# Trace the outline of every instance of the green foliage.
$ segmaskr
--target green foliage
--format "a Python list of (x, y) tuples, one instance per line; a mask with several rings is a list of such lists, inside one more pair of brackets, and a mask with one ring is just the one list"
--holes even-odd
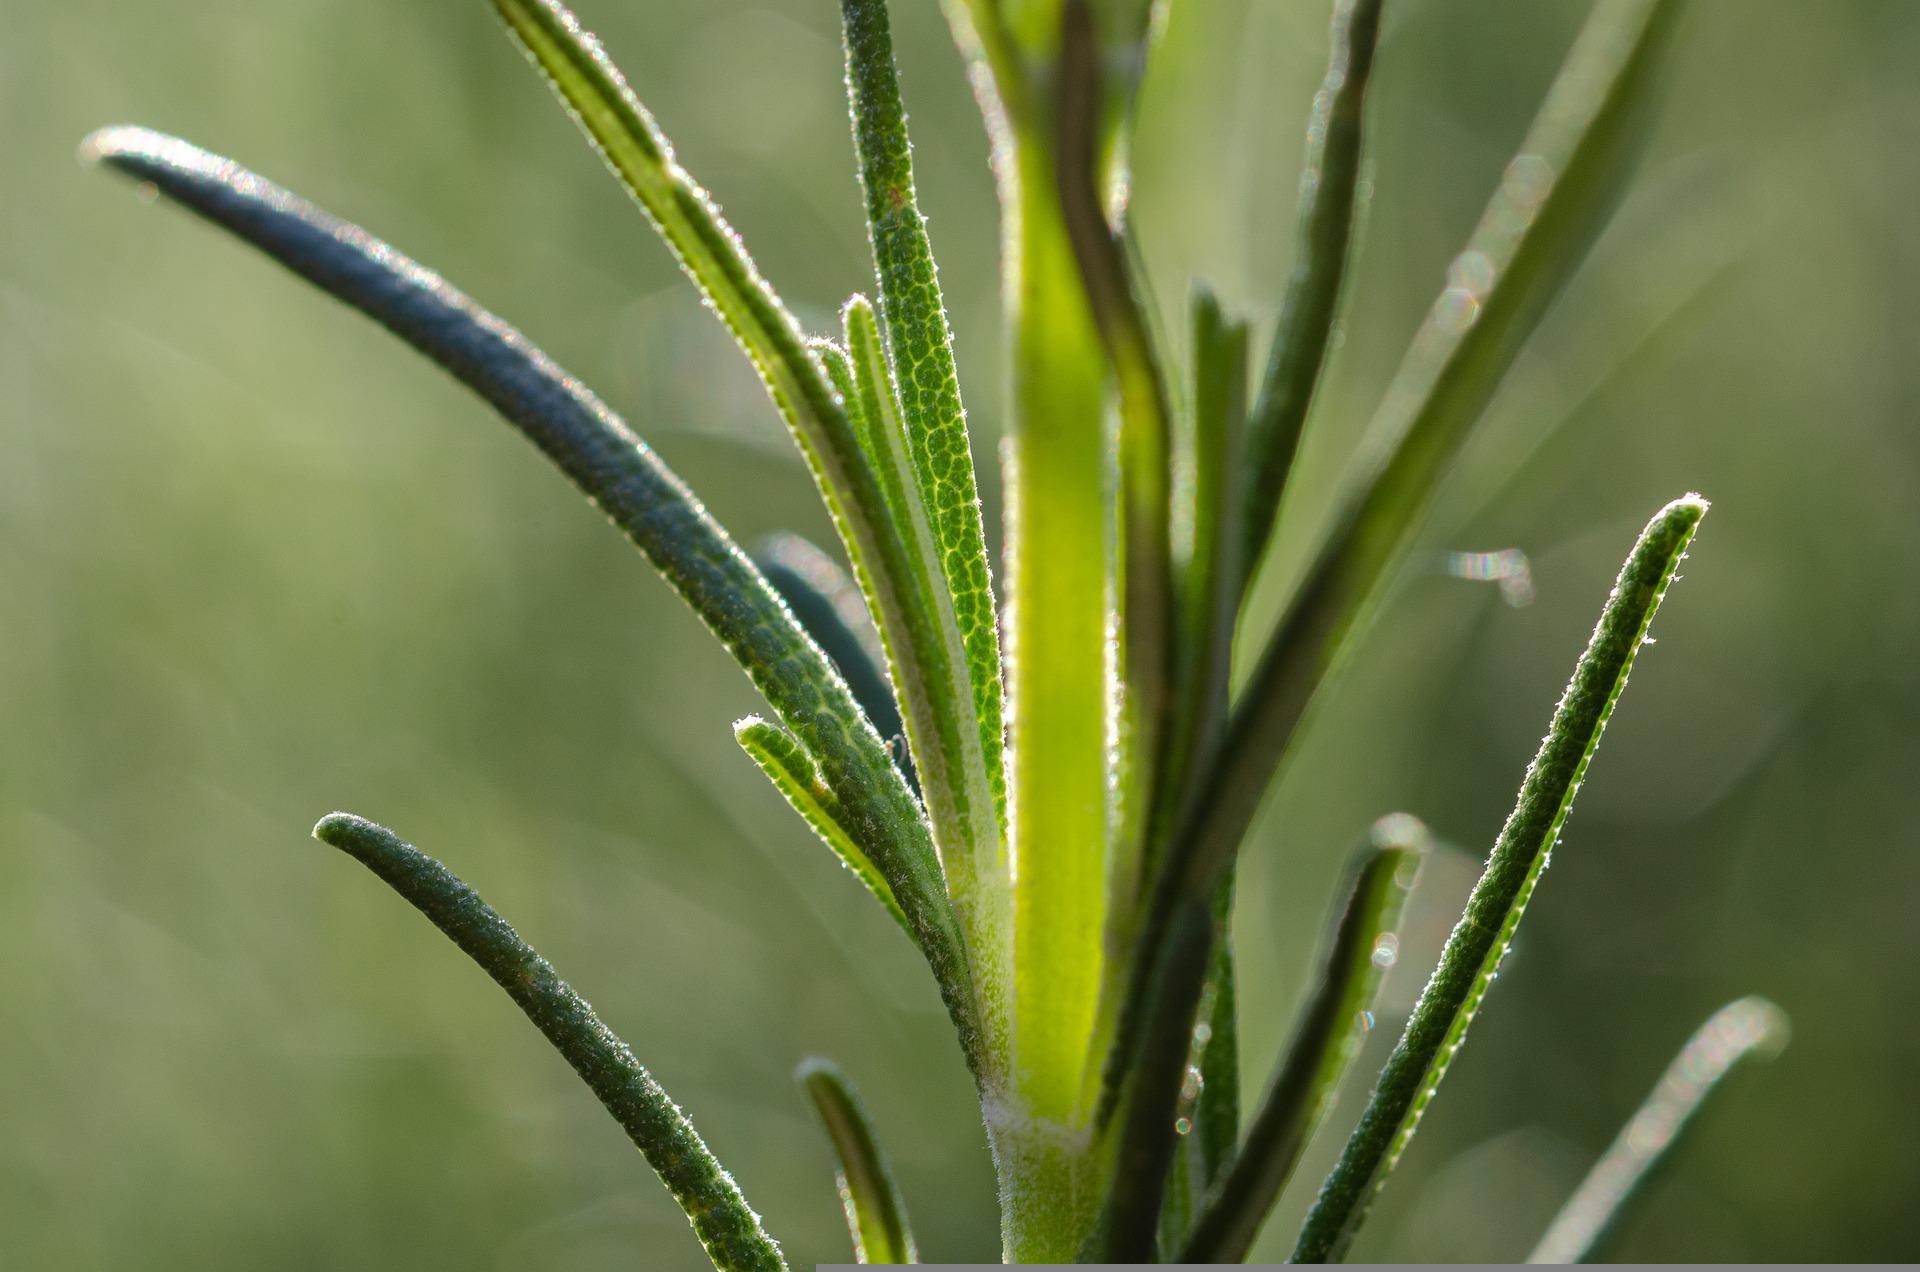
[(1726, 1005), (1704, 1022), (1678, 1053), (1653, 1091), (1568, 1200), (1530, 1256), (1530, 1263), (1567, 1264), (1590, 1262), (1603, 1257), (1608, 1242), (1646, 1183), (1677, 1148), (1698, 1114), (1731, 1073), (1749, 1059), (1771, 1059), (1787, 1044), (1788, 1026), (1784, 1012), (1764, 998), (1750, 996)]
[(1187, 1261), (1200, 1263), (1241, 1262), (1291, 1176), (1308, 1141), (1327, 1113), (1365, 1034), (1378, 986), (1397, 956), (1396, 924), (1431, 838), (1419, 821), (1403, 815), (1384, 818), (1373, 828), (1372, 843), (1352, 867), (1342, 909), (1326, 943), (1319, 972), (1280, 1064), (1229, 1172), (1210, 1195), (1181, 1256)]
[(593, 1010), (516, 931), (448, 868), (379, 825), (349, 814), (334, 812), (315, 825), (314, 837), (354, 857), (416, 908), (494, 979), (580, 1076), (633, 1141), (684, 1210), (716, 1267), (726, 1272), (767, 1272), (786, 1269), (786, 1262), (729, 1175), (714, 1158), (685, 1115)]
[(858, 1264), (904, 1264), (918, 1262), (916, 1245), (907, 1217), (905, 1202), (879, 1144), (874, 1130), (849, 1081), (832, 1062), (814, 1058), (802, 1063), (795, 1076), (810, 1098), (832, 1142), (839, 1165), (837, 1182)]
[[(1271, 633), (1252, 629), (1243, 604), (1294, 472), (1343, 295), (1365, 148), (1365, 98), (1382, 17), (1379, 0), (1335, 0), (1331, 64), (1310, 124), (1293, 270), (1258, 394), (1248, 401), (1249, 326), (1196, 285), (1184, 368), (1164, 336), (1127, 219), (1127, 137), (1158, 24), (1147, 0), (956, 0), (948, 6), (996, 143), (1007, 269), (1006, 556), (996, 597), (945, 303), (913, 184), (912, 153), (884, 0), (842, 0), (850, 112), (880, 301), (848, 300), (838, 333), (805, 333), (597, 42), (557, 0), (497, 0), (498, 11), (758, 373), (807, 462), (843, 543), (852, 583), (816, 550), (783, 539), (755, 566), (623, 421), (512, 329), (394, 249), (228, 161), (141, 128), (97, 133), (87, 151), (227, 229), (398, 335), (470, 387), (534, 442), (632, 539), (741, 664), (773, 714), (736, 723), (735, 738), (801, 817), (884, 906), (928, 962), (973, 1074), (1000, 1185), (1003, 1252), (1013, 1261), (1243, 1259), (1353, 1062), (1427, 834), (1411, 817), (1383, 819), (1357, 867), (1280, 1065), (1243, 1133), (1231, 920), (1235, 859), (1260, 801), (1405, 560), (1440, 484), (1536, 323), (1582, 258), (1627, 177), (1679, 0), (1601, 0), (1386, 395), (1368, 447)], [(1706, 502), (1690, 495), (1655, 516), (1628, 560), (1466, 909), (1297, 1241), (1297, 1259), (1340, 1258), (1419, 1123), (1497, 970)], [(399, 889), (503, 985), (631, 1133), (723, 1268), (781, 1266), (778, 1250), (672, 1103), (545, 962), (445, 869), (372, 824), (335, 814), (316, 830)], [(849, 1085), (830, 1065), (811, 1061), (798, 1076), (833, 1140), (850, 1234), (862, 1262), (914, 1261), (904, 1202)], [(1614, 1154), (1576, 1206), (1587, 1234), (1548, 1248), (1584, 1250), (1652, 1163)], [(1667, 1124), (1682, 1123), (1702, 1093), (1663, 1089)], [(1724, 1071), (1758, 1035), (1717, 1055)]]
[(1649, 523), (1626, 562), (1526, 776), (1516, 804), (1392, 1056), (1388, 1060), (1359, 1123), (1309, 1215), (1294, 1253), (1297, 1261), (1325, 1261), (1343, 1254), (1374, 1196), (1399, 1159), (1458, 1051), (1511, 943), (1515, 931), (1564, 826), (1586, 771), (1659, 607), (1708, 505), (1691, 494), (1666, 507)]

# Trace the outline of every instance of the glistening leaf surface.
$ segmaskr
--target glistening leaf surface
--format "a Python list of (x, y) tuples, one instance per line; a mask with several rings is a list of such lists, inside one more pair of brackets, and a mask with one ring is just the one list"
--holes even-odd
[(866, 886), (910, 936), (913, 930), (883, 874), (855, 840), (843, 810), (802, 745), (787, 731), (758, 717), (747, 717), (734, 725), (736, 740), (802, 818)]
[(1648, 628), (1708, 505), (1692, 494), (1665, 507), (1648, 524), (1624, 566), (1523, 783), (1515, 809), (1507, 821), (1397, 1045), (1386, 1064), (1358, 1124), (1309, 1213), (1293, 1254), (1295, 1262), (1323, 1262), (1344, 1255), (1370, 1204), (1407, 1145), (1455, 1056), (1504, 956), (1567, 817), (1600, 737), (1647, 637)]
[(909, 140), (885, 0), (842, 0), (850, 107), (893, 379), (908, 434), (916, 478), (965, 653), (984, 775), (994, 797), (996, 822), (1004, 817), (1003, 700), (997, 618), (966, 419), (936, 265), (915, 193)]
[(314, 837), (354, 857), (411, 903), (505, 990), (625, 1130), (687, 1215), (714, 1265), (724, 1272), (775, 1272), (788, 1266), (730, 1175), (713, 1156), (683, 1112), (593, 1010), (519, 934), (472, 889), (443, 865), (372, 821), (337, 812), (319, 821)]
[(976, 1018), (963, 947), (919, 806), (844, 683), (766, 581), (675, 474), (601, 401), (510, 326), (395, 249), (229, 161), (167, 136), (134, 127), (95, 133), (86, 153), (145, 182), (255, 246), (313, 284), (376, 320), (472, 389), (541, 449), (636, 545), (717, 636), (819, 767), (839, 802), (850, 834), (883, 872), (931, 966), (970, 1055), (978, 1053)]
[[(951, 716), (964, 711), (966, 733), (977, 744), (976, 687), (969, 678), (958, 702), (952, 701), (940, 665), (951, 620), (931, 611), (912, 574), (917, 564), (890, 519), (869, 459), (856, 440), (855, 408), (843, 401), (798, 326), (705, 191), (679, 165), (668, 141), (598, 42), (558, 0), (495, 0), (505, 21), (758, 370), (814, 473), (885, 643), (937, 843), (962, 891), (981, 857), (998, 860), (999, 839), (991, 789), (985, 810), (978, 808), (970, 778), (992, 787), (990, 764), (979, 744), (956, 750), (937, 739)], [(969, 936), (979, 945), (985, 936), (969, 921)]]

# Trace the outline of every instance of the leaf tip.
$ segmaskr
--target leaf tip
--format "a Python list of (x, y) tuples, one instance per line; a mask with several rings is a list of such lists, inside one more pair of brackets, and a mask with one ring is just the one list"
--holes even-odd
[(837, 1082), (841, 1076), (841, 1071), (833, 1061), (820, 1056), (811, 1056), (802, 1060), (796, 1067), (793, 1074), (794, 1082), (803, 1087), (810, 1087), (822, 1081)]
[(81, 142), (77, 152), (77, 159), (84, 165), (101, 165), (123, 169), (136, 169), (140, 159), (152, 159), (169, 143), (183, 145), (177, 140), (138, 125), (112, 125), (95, 130)]
[(1711, 502), (1705, 497), (1697, 492), (1689, 492), (1665, 506), (1656, 516), (1656, 521), (1665, 521), (1672, 520), (1691, 525), (1699, 522), (1711, 507)]
[(326, 815), (317, 822), (311, 832), (314, 839), (364, 861), (378, 843), (395, 839), (392, 832), (374, 822), (354, 814), (336, 811)]

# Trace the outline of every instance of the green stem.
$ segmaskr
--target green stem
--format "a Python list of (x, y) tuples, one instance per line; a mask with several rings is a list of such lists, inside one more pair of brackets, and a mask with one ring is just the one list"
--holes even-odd
[(1517, 802), (1415, 1008), (1342, 1155), (1325, 1182), (1301, 1232), (1293, 1256), (1298, 1262), (1322, 1262), (1343, 1257), (1377, 1192), (1403, 1152), (1460, 1047), (1501, 962), (1568, 815), (1588, 765), (1646, 638), (1650, 624), (1708, 505), (1691, 494), (1663, 508), (1647, 526), (1626, 563), (1554, 715), (1550, 729), (1526, 775)]
[(322, 819), (314, 829), (314, 837), (353, 856), (421, 912), (499, 984), (583, 1080), (625, 1130), (687, 1215), (714, 1265), (723, 1272), (767, 1272), (787, 1267), (775, 1242), (765, 1233), (756, 1215), (680, 1109), (593, 1010), (520, 935), (471, 888), (440, 863), (369, 820), (337, 812)]
[(1012, 412), (1004, 445), (1008, 592), (1009, 826), (1015, 881), (1014, 1094), (1033, 1124), (1018, 1135), (1034, 1142), (1018, 1156), (1048, 1178), (1027, 1177), (1009, 1196), (1008, 1254), (1025, 1261), (1071, 1258), (1095, 1201), (1096, 1179), (1085, 1158), (1083, 1082), (1101, 982), (1108, 906), (1108, 721), (1113, 695), (1108, 622), (1113, 605), (1113, 459), (1106, 421), (1102, 354), (1055, 200), (1049, 160), (1039, 144), (1019, 146), (1018, 180), (1002, 195), (1013, 264), (1007, 283), (1012, 337)]

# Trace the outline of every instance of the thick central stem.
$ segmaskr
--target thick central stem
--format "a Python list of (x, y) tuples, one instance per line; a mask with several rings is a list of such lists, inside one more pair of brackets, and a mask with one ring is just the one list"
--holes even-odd
[(1088, 1141), (1084, 1075), (1103, 972), (1110, 803), (1107, 774), (1113, 647), (1110, 637), (1115, 555), (1115, 455), (1107, 421), (1103, 356), (1059, 209), (1050, 153), (1039, 138), (1017, 135), (1002, 204), (1009, 258), (1006, 299), (1012, 342), (1012, 412), (1003, 454), (1007, 495), (1007, 571), (1012, 602), (1008, 630), (1010, 826), (1015, 878), (1014, 1053), (1005, 1119), (994, 1135), (1002, 1182), (1008, 1256), (1029, 1261), (1072, 1258), (1097, 1205)]

